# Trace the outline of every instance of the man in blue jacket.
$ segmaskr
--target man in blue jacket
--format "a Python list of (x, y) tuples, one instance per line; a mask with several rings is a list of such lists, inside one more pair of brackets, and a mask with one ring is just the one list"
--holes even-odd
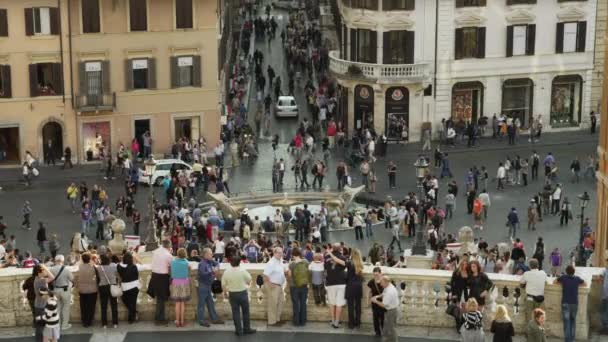
[(509, 228), (509, 237), (514, 238), (515, 238), (516, 232), (517, 229), (519, 225), (519, 221), (518, 214), (515, 208), (513, 207), (509, 213), (507, 217), (507, 224)]
[(200, 326), (210, 327), (210, 323), (204, 319), (206, 305), (211, 319), (211, 323), (216, 324), (223, 324), (224, 322), (218, 317), (212, 296), (212, 291), (211, 287), (213, 282), (214, 281), (219, 270), (219, 265), (213, 258), (213, 254), (210, 248), (203, 248), (203, 258), (199, 264), (198, 273), (198, 281), (199, 285), (198, 290), (198, 294), (199, 298), (197, 306), (197, 318)]

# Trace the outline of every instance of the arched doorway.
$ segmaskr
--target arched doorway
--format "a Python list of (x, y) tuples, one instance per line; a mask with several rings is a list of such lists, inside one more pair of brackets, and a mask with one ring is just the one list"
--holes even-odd
[(364, 129), (366, 128), (373, 129), (374, 125), (374, 91), (372, 87), (365, 85), (358, 85), (355, 87), (354, 112), (355, 126), (355, 130)]
[(582, 98), (582, 91), (583, 81), (581, 75), (562, 75), (554, 78), (552, 82), (551, 104), (550, 111), (550, 123), (552, 127), (558, 127), (577, 126), (581, 120)]
[(522, 79), (513, 79), (505, 80), (502, 87), (502, 112), (513, 119), (518, 118), (520, 121), (522, 127), (527, 127), (532, 123), (533, 115), (533, 95), (534, 85), (532, 80), (528, 78)]
[(62, 127), (59, 123), (54, 121), (50, 121), (45, 124), (42, 128), (42, 136), (44, 160), (46, 163), (53, 162), (58, 159), (60, 159), (63, 153), (63, 131)]
[(462, 82), (454, 84), (452, 91), (452, 113), (451, 117), (454, 122), (464, 121), (465, 123), (476, 122), (479, 117), (483, 114), (483, 109), (484, 87), (482, 83), (478, 81), (472, 82)]
[(385, 132), (387, 139), (399, 141), (404, 140), (408, 137), (409, 117), (409, 92), (407, 88), (403, 87), (392, 87), (387, 89), (385, 100), (385, 125), (386, 129)]

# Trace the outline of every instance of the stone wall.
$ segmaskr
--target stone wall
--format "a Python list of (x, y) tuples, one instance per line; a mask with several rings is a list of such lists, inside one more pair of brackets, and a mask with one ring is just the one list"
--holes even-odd
[[(405, 282), (405, 290), (401, 291), (402, 311), (399, 323), (407, 326), (454, 327), (454, 320), (445, 314), (446, 304), (445, 284), (450, 278), (452, 272), (417, 269), (402, 269), (384, 268), (384, 272), (392, 278), (400, 289)], [(31, 273), (31, 269), (0, 269), (0, 327), (26, 326), (31, 324), (31, 312), (20, 286)], [(521, 297), (515, 298), (515, 289), (519, 287), (519, 276), (489, 274), (495, 286), (486, 304), (485, 327), (489, 328), (496, 304), (505, 304), (509, 309), (517, 333), (522, 333), (525, 328), (524, 300), (526, 293), (522, 290)], [(587, 339), (591, 325), (597, 328), (597, 316), (600, 283), (589, 281), (602, 270), (595, 268), (578, 268), (577, 273), (592, 285), (579, 289), (579, 309), (577, 323), (577, 336), (582, 339)], [(545, 308), (547, 312), (546, 330), (549, 336), (563, 337), (560, 305), (561, 301), (561, 286), (547, 283), (545, 297)], [(249, 291), (252, 319), (261, 320), (266, 319), (265, 292), (255, 284), (256, 277), (262, 273), (264, 264), (243, 264), (252, 275), (253, 281)], [(138, 300), (139, 320), (148, 321), (153, 320), (154, 310), (154, 300), (146, 295), (146, 289), (150, 276), (149, 265), (144, 265), (140, 275), (142, 286)], [(192, 268), (191, 275), (192, 297), (186, 308), (186, 320), (195, 321), (197, 297), (196, 263), (191, 263)], [(308, 321), (329, 321), (329, 312), (326, 307), (314, 305), (312, 291), (309, 295)], [(223, 319), (231, 319), (229, 302), (221, 296), (215, 298), (217, 311)], [(367, 323), (373, 322), (366, 288), (364, 292), (362, 322)], [(288, 321), (292, 318), (289, 289), (285, 288), (285, 303), (281, 318)], [(80, 318), (78, 293), (74, 289), (71, 320), (77, 322)], [(126, 307), (119, 301), (119, 320), (126, 321)], [(169, 302), (166, 309), (169, 319), (173, 319), (174, 314), (173, 305)], [(371, 277), (371, 267), (365, 267), (365, 284)], [(509, 292), (509, 297), (503, 297), (503, 290), (506, 286)], [(347, 312), (343, 310), (343, 321), (347, 320)], [(101, 318), (98, 311), (95, 319)], [(222, 269), (227, 268), (228, 264), (223, 264)]]

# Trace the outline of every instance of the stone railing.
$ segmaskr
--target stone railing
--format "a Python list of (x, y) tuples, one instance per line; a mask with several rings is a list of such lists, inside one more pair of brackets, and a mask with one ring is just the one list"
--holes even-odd
[(355, 78), (360, 77), (378, 80), (379, 83), (386, 82), (391, 82), (414, 83), (420, 82), (428, 78), (430, 74), (430, 64), (426, 63), (410, 64), (384, 64), (364, 63), (345, 60), (340, 58), (340, 52), (335, 50), (329, 52), (330, 62), (330, 71), (339, 76), (351, 77)]
[[(390, 276), (401, 289), (405, 283), (405, 289), (400, 291), (402, 306), (399, 324), (408, 326), (441, 327), (445, 328), (454, 327), (454, 319), (445, 313), (447, 293), (445, 287), (451, 276), (451, 272), (431, 270), (383, 268), (384, 273)], [(21, 287), (24, 281), (31, 273), (31, 269), (1, 269), (0, 274), (0, 327), (26, 326), (31, 324), (32, 316)], [(525, 293), (522, 288), (520, 297), (515, 296), (516, 290), (520, 288), (518, 276), (489, 274), (495, 286), (486, 302), (484, 327), (489, 328), (496, 304), (503, 304), (507, 306), (512, 318), (517, 333), (523, 333), (525, 329)], [(598, 274), (601, 270), (592, 268), (578, 268), (577, 273), (593, 286), (581, 287), (579, 291), (579, 304), (577, 320), (577, 338), (588, 339), (590, 326), (596, 322), (590, 319), (598, 316), (599, 304), (598, 289), (602, 286), (597, 282), (590, 283), (591, 278)], [(552, 284), (553, 279), (549, 279), (545, 290), (546, 330), (549, 336), (563, 337), (561, 313), (561, 286)], [(244, 264), (243, 266), (251, 273), (253, 281), (249, 290), (252, 319), (262, 320), (266, 319), (265, 295), (263, 289), (254, 284), (256, 277), (262, 273), (264, 264)], [(154, 301), (146, 294), (150, 273), (148, 265), (144, 265), (140, 275), (142, 285), (137, 303), (140, 321), (149, 321), (154, 318)], [(192, 300), (186, 304), (186, 320), (195, 321), (197, 297), (196, 263), (191, 263)], [(308, 321), (329, 321), (328, 308), (314, 305), (311, 292), (308, 298)], [(217, 311), (223, 319), (231, 319), (229, 302), (222, 295), (215, 298)], [(364, 289), (362, 322), (372, 323), (372, 317), (367, 289)], [(71, 313), (71, 321), (78, 322), (80, 317), (78, 290), (73, 290), (73, 303)], [(285, 287), (285, 303), (281, 318), (288, 321), (293, 317), (290, 302), (289, 288)], [(126, 321), (126, 307), (119, 303), (119, 318)], [(169, 318), (173, 317), (174, 312), (172, 304), (168, 302), (166, 311)], [(365, 267), (365, 283), (371, 278), (371, 267)], [(503, 297), (503, 288), (508, 289), (508, 297)], [(348, 317), (344, 310), (343, 321)], [(226, 269), (227, 264), (222, 264), (222, 269)], [(97, 311), (96, 320), (100, 317)]]

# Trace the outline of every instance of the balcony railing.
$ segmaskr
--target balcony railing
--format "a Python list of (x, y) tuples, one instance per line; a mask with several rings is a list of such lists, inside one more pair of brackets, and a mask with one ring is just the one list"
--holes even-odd
[(430, 76), (430, 64), (426, 63), (408, 64), (383, 64), (365, 63), (350, 61), (339, 58), (339, 51), (332, 51), (329, 53), (330, 61), (330, 71), (337, 75), (346, 77), (375, 79), (380, 83), (392, 83), (396, 82), (407, 83), (415, 83), (420, 82), (426, 79)]
[(110, 94), (97, 94), (77, 95), (75, 98), (75, 107), (77, 111), (84, 112), (109, 111), (113, 110), (116, 105), (116, 93), (112, 93)]

